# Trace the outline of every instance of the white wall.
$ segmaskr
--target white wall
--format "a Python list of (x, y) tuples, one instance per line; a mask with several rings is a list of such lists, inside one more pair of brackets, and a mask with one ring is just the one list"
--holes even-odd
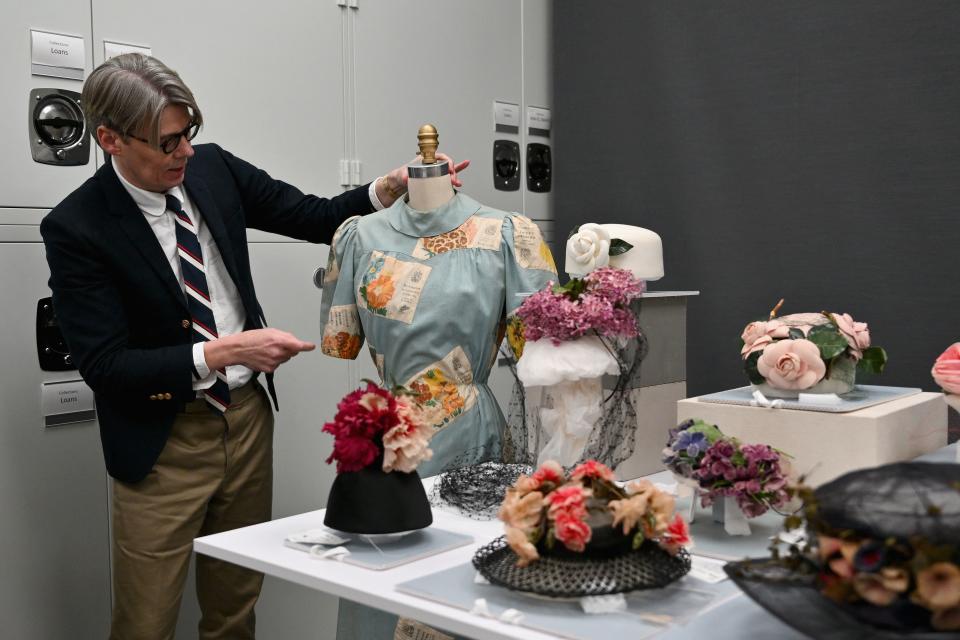
[[(37, 28), (84, 37), (87, 72), (104, 59), (103, 39), (146, 46), (184, 77), (203, 108), (206, 124), (197, 142), (212, 141), (306, 191), (329, 196), (341, 191), (340, 160), (359, 160), (359, 172), (352, 183), (366, 182), (413, 157), (418, 126), (426, 122), (438, 124), (441, 151), (474, 164), (463, 176), (466, 192), (489, 205), (550, 219), (550, 194), (538, 194), (495, 191), (492, 180), (493, 139), (514, 139), (525, 149), (527, 135), (493, 133), (492, 100), (549, 107), (549, 0), (449, 0), (360, 0), (358, 8), (340, 7), (335, 0), (207, 0), (200, 2), (133, 3), (123, 0), (55, 1), (39, 4), (4, 0), (0, 6), (0, 78), (8, 96), (0, 105), (0, 130), (6, 143), (0, 150), (0, 270), (19, 276), (3, 280), (4, 360), (15, 359), (17, 366), (4, 368), (19, 386), (4, 380), (0, 445), (0, 506), (7, 520), (21, 526), (0, 528), (0, 542), (9, 554), (31, 559), (6, 568), (0, 587), (0, 613), (6, 636), (21, 638), (104, 637), (109, 620), (107, 488), (95, 422), (46, 432), (39, 425), (39, 383), (64, 375), (40, 372), (32, 349), (35, 300), (48, 292), (37, 226), (43, 213), (93, 173), (101, 159), (79, 168), (50, 167), (30, 161), (26, 123), (27, 94), (31, 87), (80, 88), (82, 82), (30, 76), (29, 28)], [(280, 517), (322, 507), (334, 471), (324, 463), (332, 442), (319, 429), (334, 411), (336, 400), (373, 369), (364, 359), (348, 364), (315, 353), (303, 355), (282, 368), (276, 377), (281, 406), (276, 428), (274, 516)], [(251, 260), (259, 296), (272, 325), (318, 341), (320, 295), (311, 282), (312, 270), (326, 261), (326, 248), (252, 232)], [(332, 638), (335, 631), (335, 600), (268, 577), (257, 615), (260, 638)], [(187, 586), (178, 637), (195, 637), (198, 614), (191, 581)], [(46, 548), (36, 549), (32, 538), (43, 524), (55, 523), (61, 533), (69, 516), (72, 534), (44, 537)], [(32, 586), (37, 575), (56, 585), (53, 607), (49, 591)], [(63, 557), (85, 558), (80, 570), (66, 570)]]

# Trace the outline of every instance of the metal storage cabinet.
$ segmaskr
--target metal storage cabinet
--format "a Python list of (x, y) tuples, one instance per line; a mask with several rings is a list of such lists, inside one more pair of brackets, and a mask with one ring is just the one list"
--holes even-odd
[[(45, 428), (41, 412), (41, 383), (78, 379), (77, 371), (45, 372), (40, 369), (35, 339), (37, 301), (50, 295), (47, 285), (48, 271), (38, 226), (47, 210), (94, 172), (93, 158), (87, 165), (60, 167), (36, 163), (31, 159), (32, 136), (28, 136), (28, 99), (32, 88), (47, 87), (80, 91), (80, 81), (31, 75), (31, 28), (84, 38), (87, 54), (91, 43), (89, 5), (66, 1), (45, 3), (5, 2), (0, 27), (0, 74), (5, 98), (0, 103), (0, 135), (4, 141), (0, 157), (0, 293), (3, 297), (0, 326), (4, 327), (0, 343), (4, 375), (0, 390), (0, 546), (4, 551), (3, 577), (0, 581), (0, 617), (3, 637), (31, 640), (56, 640), (69, 637), (107, 637), (110, 611), (109, 552), (106, 479), (96, 421)], [(84, 67), (90, 71), (89, 54)]]

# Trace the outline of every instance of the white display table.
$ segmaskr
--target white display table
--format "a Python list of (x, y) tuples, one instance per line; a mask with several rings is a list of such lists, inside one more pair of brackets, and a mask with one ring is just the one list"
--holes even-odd
[[(286, 535), (322, 526), (324, 509), (196, 539), (194, 545), (195, 551), (320, 591), (418, 620), (426, 624), (460, 635), (481, 640), (493, 639), (556, 640), (556, 636), (470, 614), (463, 610), (397, 591), (395, 587), (399, 584), (458, 565), (470, 562), (477, 548), (501, 534), (503, 525), (498, 521), (477, 521), (434, 508), (434, 526), (474, 536), (474, 543), (385, 571), (374, 571), (330, 560), (313, 559), (308, 554), (283, 546)], [(706, 636), (713, 640), (739, 640), (745, 637), (802, 640), (802, 635), (786, 626), (740, 593), (708, 607), (683, 626), (668, 626), (654, 636), (659, 640), (700, 640)], [(920, 457), (930, 461), (951, 461), (957, 459), (957, 444)], [(670, 482), (670, 474), (663, 472), (649, 477), (654, 482)], [(743, 548), (744, 540), (729, 538), (731, 552)], [(750, 552), (754, 556), (766, 555)]]
[(468, 615), (460, 610), (396, 591), (397, 584), (471, 560), (477, 548), (502, 534), (502, 524), (498, 521), (479, 521), (434, 509), (434, 526), (474, 536), (475, 543), (385, 571), (374, 571), (330, 560), (314, 559), (302, 551), (285, 547), (283, 541), (287, 535), (323, 526), (324, 510), (319, 510), (218, 534), (197, 538), (194, 543), (195, 551), (314, 589), (407, 617), (462, 635), (483, 640), (516, 639), (545, 640), (553, 636), (490, 619)]

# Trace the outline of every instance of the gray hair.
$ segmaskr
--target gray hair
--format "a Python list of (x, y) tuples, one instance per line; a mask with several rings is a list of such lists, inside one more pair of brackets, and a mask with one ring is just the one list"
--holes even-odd
[(202, 125), (202, 115), (193, 94), (177, 73), (155, 58), (138, 53), (126, 53), (107, 60), (94, 70), (83, 85), (81, 99), (89, 131), (96, 137), (96, 129), (102, 125), (125, 136), (142, 129), (147, 132), (147, 139), (154, 145), (159, 143), (160, 116), (165, 107), (172, 105), (182, 105), (186, 107), (193, 121)]

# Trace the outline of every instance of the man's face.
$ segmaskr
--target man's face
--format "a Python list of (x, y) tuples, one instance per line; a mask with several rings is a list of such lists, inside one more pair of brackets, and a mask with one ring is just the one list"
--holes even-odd
[[(146, 190), (161, 193), (182, 184), (188, 159), (195, 154), (190, 142), (181, 137), (175, 150), (169, 154), (140, 140), (128, 136), (117, 141), (113, 158), (124, 177), (134, 185)], [(185, 130), (192, 121), (186, 107), (182, 105), (170, 105), (163, 110), (160, 117), (160, 141), (168, 136), (177, 134)], [(130, 132), (140, 137), (147, 138), (146, 132)]]

